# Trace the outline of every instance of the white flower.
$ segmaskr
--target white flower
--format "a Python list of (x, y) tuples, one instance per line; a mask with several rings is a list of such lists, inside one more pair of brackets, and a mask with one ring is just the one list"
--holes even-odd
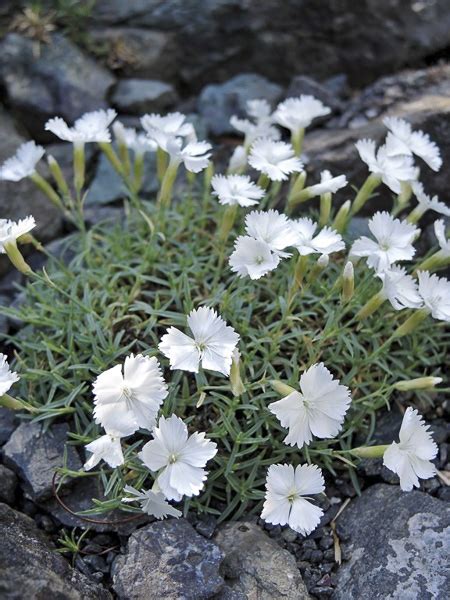
[(297, 98), (289, 98), (279, 104), (274, 114), (274, 117), (277, 123), (290, 130), (293, 135), (310, 125), (315, 118), (327, 115), (331, 112), (330, 108), (325, 106), (321, 101), (310, 95), (302, 95)]
[(86, 113), (81, 117), (75, 121), (73, 127), (69, 127), (65, 121), (60, 117), (56, 117), (48, 120), (45, 126), (45, 130), (50, 131), (62, 140), (71, 142), (75, 144), (82, 144), (92, 142), (100, 142), (109, 143), (111, 139), (109, 127), (117, 115), (116, 111), (112, 109), (106, 110), (98, 110)]
[(208, 460), (212, 459), (217, 454), (217, 447), (215, 443), (205, 438), (205, 433), (194, 432), (189, 438), (187, 427), (179, 417), (173, 415), (169, 418), (161, 417), (157, 426), (153, 431), (154, 439), (146, 443), (139, 455), (140, 459), (151, 471), (156, 472), (160, 471), (157, 480), (158, 485), (167, 499), (179, 501), (184, 494), (189, 497), (198, 495), (202, 489), (207, 476), (204, 468)]
[(322, 493), (325, 489), (323, 476), (321, 470), (315, 465), (298, 465), (294, 471), (293, 465), (281, 464), (274, 464), (269, 467), (266, 482), (266, 493), (261, 518), (267, 522), (276, 525), (288, 525), (293, 530), (305, 536), (312, 532), (318, 525), (323, 514), (323, 510), (309, 502), (311, 495)]
[(440, 156), (440, 151), (437, 145), (430, 139), (429, 135), (420, 130), (413, 131), (411, 125), (406, 121), (402, 119), (394, 117), (388, 117), (383, 120), (385, 125), (391, 132), (388, 136), (388, 153), (390, 156), (401, 155), (410, 155), (414, 154), (424, 160), (432, 170), (437, 171), (442, 167), (442, 160)]
[(151, 137), (154, 134), (155, 130), (165, 134), (168, 136), (177, 137), (189, 138), (190, 141), (196, 141), (195, 130), (191, 123), (186, 122), (186, 117), (183, 113), (175, 112), (163, 116), (159, 114), (146, 114), (141, 119), (142, 126)]
[(292, 221), (292, 226), (297, 238), (293, 245), (298, 249), (300, 255), (307, 255), (315, 253), (319, 253), (322, 255), (328, 255), (334, 252), (337, 252), (345, 248), (345, 244), (340, 234), (329, 227), (324, 227), (314, 238), (314, 234), (317, 228), (317, 224), (307, 217)]
[(264, 196), (265, 191), (254, 183), (249, 176), (241, 175), (216, 175), (211, 179), (211, 184), (214, 191), (213, 194), (219, 198), (219, 203), (223, 205), (238, 205), (242, 207), (246, 207), (257, 204), (260, 199)]
[(133, 128), (125, 127), (120, 121), (116, 121), (112, 127), (116, 140), (121, 144), (123, 144), (137, 155), (143, 156), (143, 153), (156, 151), (157, 145), (155, 141), (151, 139), (143, 133), (139, 133)]
[(336, 380), (322, 362), (313, 365), (306, 371), (302, 375), (299, 382), (300, 392), (294, 391), (284, 398), (276, 402), (269, 404), (269, 410), (276, 415), (282, 426), (288, 428), (289, 432), (284, 442), (292, 446), (297, 445), (300, 449), (304, 444), (308, 445), (314, 436), (321, 438), (334, 438), (340, 430), (351, 401), (350, 390)]
[(183, 163), (186, 169), (194, 173), (198, 173), (207, 167), (209, 163), (211, 144), (204, 141), (199, 142), (197, 141), (189, 142), (183, 148), (183, 139), (180, 137), (174, 137), (159, 131), (155, 130), (151, 136), (160, 148), (169, 154), (171, 164), (174, 168)]
[(239, 336), (232, 327), (226, 325), (225, 321), (212, 308), (206, 307), (200, 307), (189, 314), (187, 318), (188, 325), (192, 332), (193, 339), (174, 327), (170, 327), (167, 333), (163, 337), (159, 346), (160, 351), (169, 359), (171, 369), (180, 369), (198, 373), (200, 362), (204, 369), (216, 371), (229, 376), (232, 360), (232, 354), (239, 340)]
[(268, 211), (253, 211), (246, 216), (245, 221), (247, 234), (255, 239), (259, 241), (265, 242), (274, 253), (281, 257), (291, 256), (283, 251), (286, 247), (294, 245), (298, 237), (292, 227), (292, 222), (284, 215), (273, 209)]
[(424, 303), (424, 307), (429, 310), (434, 319), (450, 322), (450, 283), (447, 279), (441, 278), (434, 274), (431, 274), (427, 271), (419, 271), (418, 275), (419, 285), (419, 293)]
[(245, 137), (244, 146), (249, 147), (257, 138), (265, 138), (273, 140), (279, 140), (281, 135), (278, 129), (273, 126), (273, 117), (271, 113), (271, 108), (269, 104), (266, 100), (255, 99), (247, 102), (247, 112), (249, 116), (253, 118), (253, 122), (248, 119), (241, 119), (234, 115), (230, 119), (230, 123), (234, 128), (243, 133)]
[(245, 147), (239, 144), (234, 150), (231, 156), (229, 161), (228, 170), (230, 173), (237, 172), (244, 170), (247, 165), (247, 153)]
[(86, 450), (92, 453), (91, 457), (86, 462), (83, 467), (86, 471), (94, 468), (103, 459), (110, 467), (114, 468), (123, 464), (124, 460), (123, 454), (120, 441), (120, 437), (108, 433), (85, 446)]
[(414, 165), (411, 157), (403, 155), (390, 156), (386, 145), (381, 146), (375, 154), (376, 146), (374, 140), (364, 139), (358, 141), (355, 145), (361, 158), (367, 165), (370, 172), (381, 177), (382, 181), (395, 193), (400, 193), (402, 181), (408, 182), (416, 179), (418, 172)]
[(11, 387), (15, 382), (19, 381), (19, 375), (15, 372), (11, 371), (7, 358), (5, 354), (0, 353), (0, 397), (7, 393)]
[(440, 247), (440, 252), (441, 256), (445, 258), (450, 257), (450, 238), (446, 238), (446, 229), (445, 225), (444, 220), (441, 219), (434, 222), (434, 231)]
[(31, 231), (36, 225), (34, 217), (30, 216), (16, 222), (10, 220), (0, 219), (0, 253), (5, 253), (5, 246), (9, 244), (16, 245), (17, 239)]
[(289, 175), (294, 172), (299, 172), (303, 170), (303, 164), (300, 159), (295, 156), (294, 149), (291, 144), (279, 141), (273, 141), (267, 138), (263, 138), (255, 141), (252, 146), (248, 160), (249, 164), (256, 169), (266, 175), (273, 181), (280, 181), (287, 180)]
[(176, 518), (181, 516), (182, 512), (170, 505), (166, 500), (163, 494), (156, 485), (157, 489), (149, 490), (140, 492), (131, 486), (127, 485), (123, 488), (125, 492), (132, 495), (132, 497), (122, 498), (122, 501), (127, 503), (139, 501), (143, 512), (158, 519), (163, 519), (168, 516), (172, 516)]
[(235, 243), (235, 248), (229, 259), (229, 263), (232, 271), (237, 273), (240, 277), (249, 276), (254, 280), (260, 278), (276, 268), (280, 261), (280, 256), (272, 252), (270, 247), (266, 242), (255, 239), (249, 236), (239, 236)]
[(450, 216), (450, 208), (445, 204), (439, 200), (437, 196), (431, 197), (427, 195), (424, 191), (423, 184), (417, 181), (413, 181), (411, 185), (413, 191), (418, 201), (418, 205), (414, 210), (418, 215), (419, 219), (427, 210), (432, 210), (446, 216)]
[(326, 193), (336, 193), (340, 189), (346, 186), (348, 182), (345, 175), (341, 175), (333, 177), (329, 170), (325, 170), (321, 172), (321, 183), (311, 186), (307, 187), (309, 194), (313, 197), (322, 195)]
[(429, 431), (429, 427), (424, 422), (416, 410), (408, 407), (404, 415), (399, 435), (400, 443), (393, 442), (384, 453), (383, 460), (384, 465), (400, 477), (400, 486), (403, 491), (410, 491), (415, 487), (419, 487), (419, 479), (427, 479), (433, 477), (436, 472), (436, 468), (431, 462), (437, 455), (437, 446), (433, 440)]
[(14, 156), (6, 160), (0, 168), (0, 180), (18, 181), (33, 174), (35, 171), (36, 165), (45, 153), (45, 149), (41, 146), (37, 145), (34, 141), (30, 141), (21, 145), (17, 150)]
[(95, 398), (95, 405), (94, 414), (96, 423), (100, 423), (106, 430), (122, 436), (130, 435), (141, 427), (151, 430), (155, 423), (159, 407), (168, 394), (167, 386), (163, 380), (158, 362), (156, 358), (145, 357), (141, 354), (135, 355), (131, 354), (125, 358), (122, 372), (122, 365), (117, 365), (100, 374), (93, 384), (93, 391)]
[(412, 243), (418, 234), (420, 230), (413, 225), (395, 218), (385, 211), (383, 212), (378, 212), (369, 220), (369, 229), (377, 241), (374, 241), (364, 236), (358, 239), (353, 243), (350, 254), (357, 257), (367, 257), (367, 264), (378, 271), (383, 271), (387, 269), (394, 263), (398, 261), (409, 260), (415, 255), (415, 250)]
[(382, 280), (383, 284), (381, 293), (391, 304), (395, 310), (401, 310), (405, 308), (420, 308), (423, 303), (418, 291), (417, 285), (413, 277), (407, 274), (407, 270), (402, 267), (394, 265), (385, 271), (376, 274)]

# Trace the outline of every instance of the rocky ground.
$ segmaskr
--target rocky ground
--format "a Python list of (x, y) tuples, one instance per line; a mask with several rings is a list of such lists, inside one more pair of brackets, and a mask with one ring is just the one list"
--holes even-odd
[[(114, 105), (125, 123), (138, 124), (137, 116), (145, 112), (179, 110), (189, 114), (201, 136), (213, 140), (219, 157), (228, 155), (238, 140), (228, 122), (231, 114), (243, 114), (248, 98), (266, 98), (273, 104), (286, 97), (311, 92), (332, 107), (333, 113), (308, 134), (304, 148), (312, 177), (325, 167), (336, 173), (344, 172), (356, 186), (365, 176), (362, 162), (355, 159), (354, 141), (363, 137), (383, 137), (382, 118), (388, 114), (402, 116), (434, 137), (447, 167), (423, 182), (444, 201), (450, 198), (450, 67), (445, 62), (450, 46), (450, 13), (446, 0), (418, 3), (391, 0), (331, 3), (324, 16), (320, 3), (305, 1), (300, 11), (296, 2), (265, 1), (206, 0), (195, 10), (179, 0), (98, 1), (80, 39), (61, 27), (49, 31), (41, 43), (10, 27), (18, 2), (7, 0), (0, 7), (3, 36), (0, 40), (0, 162), (10, 156), (22, 141), (32, 138), (43, 144), (70, 174), (71, 148), (47, 136), (42, 127), (48, 118), (59, 114), (70, 121), (89, 110)], [(61, 546), (62, 526), (80, 535), (88, 524), (66, 511), (54, 498), (52, 487), (53, 470), (60, 465), (68, 425), (59, 422), (44, 432), (41, 425), (21, 422), (5, 409), (0, 409), (0, 597), (5, 598), (77, 598), (270, 599), (447, 599), (450, 595), (448, 568), (450, 549), (449, 489), (439, 477), (424, 482), (420, 491), (402, 494), (393, 475), (376, 462), (360, 464), (361, 496), (357, 496), (350, 480), (328, 481), (322, 525), (306, 539), (287, 528), (268, 526), (254, 519), (219, 526), (213, 518), (190, 515), (185, 519), (156, 522), (144, 519), (120, 525), (92, 523), (71, 562), (53, 549)], [(31, 213), (39, 216), (38, 236), (56, 254), (70, 229), (28, 180), (15, 183), (0, 182), (0, 216), (15, 219)], [(122, 203), (121, 183), (103, 156), (90, 148), (88, 171), (90, 185), (86, 213), (89, 222), (118, 217)], [(450, 403), (440, 399), (425, 417), (431, 422), (439, 449), (437, 467), (450, 472), (448, 419)], [(86, 509), (99, 492), (90, 478), (62, 491), (64, 502), (76, 512)], [(20, 303), (19, 276), (8, 271), (7, 261), (0, 261), (0, 304)], [(382, 418), (377, 436), (380, 443), (392, 441), (398, 431), (401, 416), (395, 411)], [(154, 162), (147, 158), (144, 194), (150, 198), (155, 191)], [(72, 446), (67, 459), (72, 469), (79, 469), (83, 459)], [(13, 332), (18, 325), (0, 316), (0, 332)], [(361, 231), (367, 226), (364, 216), (356, 224)]]

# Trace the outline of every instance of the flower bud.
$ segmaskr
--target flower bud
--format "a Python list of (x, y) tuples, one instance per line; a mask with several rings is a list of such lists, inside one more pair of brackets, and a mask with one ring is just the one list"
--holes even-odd
[(352, 298), (354, 291), (354, 272), (353, 263), (349, 260), (344, 267), (343, 275), (343, 279), (342, 298), (343, 302), (348, 302)]
[(372, 446), (362, 447), (356, 448), (351, 450), (351, 454), (360, 458), (367, 458), (371, 459), (382, 458), (386, 449), (390, 446), (386, 445), (378, 445), (376, 446)]
[(237, 397), (241, 396), (246, 390), (241, 378), (240, 369), (240, 354), (237, 348), (233, 352), (232, 359), (232, 363), (230, 373), (230, 377), (231, 389), (234, 396)]
[(58, 195), (49, 183), (39, 174), (35, 171), (30, 177), (30, 178), (35, 184), (50, 200), (53, 204), (61, 210), (64, 210), (60, 197)]
[(322, 255), (321, 255), (317, 261), (317, 265), (321, 270), (325, 268), (329, 265), (329, 255), (324, 255), (326, 254)]
[(417, 390), (424, 390), (433, 389), (434, 387), (442, 382), (442, 378), (438, 377), (434, 377), (428, 376), (429, 377), (424, 377), (401, 381), (397, 382), (393, 387), (397, 390), (403, 392)]
[(3, 245), (5, 251), (9, 259), (16, 269), (17, 268), (22, 274), (29, 275), (32, 271), (31, 267), (27, 264), (17, 246), (16, 241), (13, 242), (8, 242)]
[(328, 223), (331, 211), (332, 198), (332, 194), (328, 192), (320, 196), (320, 210), (319, 225), (322, 227)]
[(378, 292), (368, 300), (364, 306), (360, 309), (356, 316), (357, 320), (361, 321), (367, 318), (371, 315), (385, 302), (386, 298), (382, 292)]
[(332, 224), (332, 228), (336, 230), (337, 232), (342, 233), (345, 229), (347, 222), (347, 220), (351, 205), (351, 200), (346, 200), (348, 201), (344, 202), (338, 211)]
[(68, 185), (59, 164), (53, 156), (49, 155), (47, 158), (48, 165), (51, 173), (56, 184), (60, 192), (64, 196), (69, 196), (70, 194), (69, 190)]
[(428, 316), (429, 312), (427, 309), (421, 309), (415, 311), (402, 325), (397, 328), (392, 337), (395, 338), (402, 337), (410, 333), (415, 330), (422, 321)]
[(295, 389), (283, 382), (278, 380), (272, 380), (271, 379), (270, 384), (274, 390), (282, 396), (285, 396), (290, 394), (296, 391)]

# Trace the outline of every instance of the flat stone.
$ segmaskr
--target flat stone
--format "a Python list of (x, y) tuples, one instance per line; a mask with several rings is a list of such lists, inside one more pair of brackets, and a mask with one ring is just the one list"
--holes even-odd
[(56, 550), (43, 533), (29, 517), (16, 511), (4, 504), (0, 504), (0, 537), (1, 541), (0, 556), (0, 571), (2, 575), (0, 581), (0, 595), (3, 600), (16, 600), (24, 598), (36, 599), (41, 598), (64, 600), (108, 600), (112, 598), (111, 594), (101, 586), (96, 584), (78, 571), (71, 568), (69, 564)]
[(172, 519), (151, 524), (133, 533), (129, 539), (126, 554), (116, 557), (112, 568), (113, 588), (121, 600), (203, 600), (215, 597), (225, 583), (219, 573), (219, 567), (223, 557), (222, 553), (216, 545), (198, 534), (186, 519)]
[(14, 431), (18, 424), (16, 417), (15, 411), (8, 409), (4, 407), (0, 407), (0, 446), (6, 443), (9, 439), (11, 435)]
[(141, 115), (148, 112), (153, 112), (164, 111), (172, 107), (178, 101), (178, 96), (174, 87), (170, 84), (157, 80), (131, 79), (123, 79), (118, 82), (112, 97), (112, 103), (121, 113)]
[(58, 115), (71, 122), (85, 112), (106, 107), (106, 94), (115, 81), (114, 77), (105, 69), (99, 65), (60, 33), (52, 33), (50, 43), (40, 45), (40, 53), (36, 56), (35, 41), (15, 33), (8, 33), (0, 43), (0, 81), (6, 92), (6, 99), (27, 129), (37, 140), (55, 140), (54, 136), (43, 131), (46, 119)]
[[(252, 598), (260, 600), (284, 599), (289, 600), (308, 600), (309, 595), (296, 564), (294, 556), (279, 546), (276, 541), (268, 537), (259, 526), (251, 522), (244, 521), (228, 523), (219, 528), (214, 540), (225, 555), (222, 570), (227, 587), (223, 595), (218, 596), (219, 600)], [(234, 595), (229, 595), (231, 590)]]
[(333, 600), (359, 600), (364, 597), (373, 600), (414, 600), (421, 599), (446, 600), (450, 594), (450, 579), (448, 568), (450, 557), (450, 507), (444, 502), (420, 491), (402, 492), (400, 488), (383, 484), (378, 484), (367, 489), (346, 508), (338, 520), (338, 531), (343, 530), (350, 540), (343, 544), (344, 551), (349, 553), (350, 559), (337, 571), (337, 585)]
[(0, 463), (0, 501), (8, 504), (12, 504), (14, 502), (17, 485), (17, 478), (14, 472), (9, 469)]
[(4, 463), (18, 474), (22, 482), (24, 489), (34, 501), (42, 500), (52, 495), (52, 480), (55, 470), (63, 465), (63, 456), (65, 447), (67, 455), (67, 467), (72, 470), (79, 470), (82, 465), (77, 452), (73, 446), (65, 446), (69, 428), (66, 423), (52, 425), (47, 431), (43, 433), (43, 426), (39, 423), (22, 422), (17, 428), (3, 448)]
[(212, 134), (217, 135), (236, 133), (236, 131), (229, 122), (231, 115), (246, 116), (246, 101), (254, 99), (266, 99), (273, 107), (282, 96), (283, 91), (280, 86), (255, 73), (247, 73), (236, 76), (222, 84), (207, 85), (202, 91), (198, 100), (198, 111)]
[(174, 43), (174, 37), (171, 32), (151, 30), (137, 27), (103, 27), (89, 30), (88, 34), (91, 41), (104, 50), (106, 66), (116, 71), (122, 76), (149, 79), (163, 79), (168, 82), (176, 79), (179, 52)]
[[(36, 188), (35, 184), (28, 179), (24, 179), (18, 182), (0, 181), (0, 211), (1, 217), (16, 220), (23, 218), (31, 214), (36, 218), (37, 226), (33, 233), (37, 239), (43, 242), (53, 239), (61, 231), (62, 223), (61, 214), (42, 193)], [(0, 164), (15, 154), (17, 148), (27, 140), (18, 130), (12, 118), (0, 108)], [(0, 275), (10, 268), (9, 263), (5, 257), (0, 257), (5, 260), (0, 261)]]

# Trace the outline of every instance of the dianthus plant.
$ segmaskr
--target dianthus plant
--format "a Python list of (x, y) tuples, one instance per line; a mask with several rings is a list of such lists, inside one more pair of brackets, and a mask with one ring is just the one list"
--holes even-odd
[[(245, 138), (232, 154), (228, 168), (214, 166), (212, 144), (197, 139), (193, 125), (180, 113), (142, 116), (142, 133), (121, 125), (112, 110), (84, 114), (71, 128), (60, 118), (51, 119), (45, 128), (73, 145), (74, 179), (69, 183), (54, 157), (48, 157), (51, 182), (36, 171), (45, 149), (29, 142), (1, 167), (0, 178), (14, 180), (29, 176), (75, 226), (56, 259), (50, 259), (45, 271), (33, 272), (21, 250), (29, 242), (42, 249), (31, 233), (39, 215), (18, 222), (0, 221), (0, 249), (26, 277), (21, 307), (2, 310), (22, 326), (8, 340), (15, 350), (14, 373), (3, 354), (1, 403), (47, 425), (53, 420), (67, 420), (71, 426), (68, 443), (77, 445), (86, 462), (80, 473), (61, 468), (62, 477), (97, 476), (104, 485), (104, 497), (95, 501), (91, 514), (119, 508), (129, 512), (143, 511), (156, 518), (178, 517), (190, 507), (228, 519), (253, 511), (270, 523), (288, 525), (305, 536), (320, 522), (322, 511), (311, 496), (326, 493), (328, 479), (346, 470), (358, 491), (358, 460), (384, 457), (384, 464), (398, 475), (402, 489), (409, 490), (435, 473), (436, 446), (418, 411), (439, 400), (447, 388), (439, 389), (448, 339), (446, 324), (450, 319), (450, 283), (438, 274), (450, 261), (444, 220), (450, 212), (444, 203), (428, 196), (419, 181), (422, 168), (440, 169), (440, 151), (427, 135), (398, 119), (388, 120), (386, 141), (378, 148), (373, 140), (360, 140), (355, 147), (368, 169), (368, 178), (355, 195), (344, 173), (322, 172), (318, 179), (307, 176), (301, 154), (305, 127), (330, 110), (312, 96), (284, 101), (274, 110), (262, 99), (249, 102), (247, 119), (231, 119)], [(83, 207), (90, 188), (85, 180), (85, 143), (97, 144), (123, 180), (124, 202), (112, 220), (87, 227)], [(397, 438), (381, 446), (372, 444), (379, 411), (389, 409), (394, 401), (407, 410)], [(439, 249), (419, 257), (421, 221), (425, 212), (438, 213), (435, 226)], [(159, 191), (154, 198), (142, 191), (143, 176), (153, 156)], [(364, 207), (370, 214), (366, 233), (355, 239), (353, 217)], [(390, 211), (378, 208), (377, 191), (383, 189), (393, 199)]]

